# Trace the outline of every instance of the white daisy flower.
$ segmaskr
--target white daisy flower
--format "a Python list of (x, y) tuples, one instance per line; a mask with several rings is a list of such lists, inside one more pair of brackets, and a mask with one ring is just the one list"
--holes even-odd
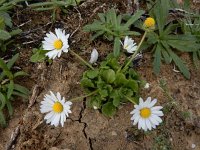
[(133, 120), (133, 125), (136, 125), (138, 122), (138, 129), (143, 129), (144, 131), (151, 130), (153, 128), (155, 129), (157, 125), (158, 125), (162, 122), (162, 118), (161, 120), (160, 116), (163, 116), (163, 112), (160, 109), (164, 108), (161, 106), (153, 106), (156, 104), (157, 100), (158, 99), (153, 99), (155, 100), (151, 101), (151, 97), (148, 97), (146, 101), (144, 102), (142, 98), (139, 99), (139, 105), (134, 105), (135, 109), (129, 114), (133, 114), (133, 117), (132, 115), (131, 120)]
[(96, 63), (98, 58), (98, 51), (94, 48), (91, 54), (91, 57), (89, 61), (91, 64)]
[(136, 52), (137, 46), (133, 39), (128, 37), (129, 36), (126, 36), (124, 42), (123, 47), (126, 51), (127, 50), (128, 53), (133, 53), (135, 50)]
[(56, 56), (60, 57), (62, 52), (66, 52), (67, 54), (69, 46), (68, 42), (69, 34), (66, 34), (64, 30), (58, 29), (56, 27), (55, 32), (57, 34), (55, 34), (51, 32), (47, 33), (45, 39), (44, 37), (44, 41), (42, 41), (43, 45), (43, 49), (45, 50), (49, 50), (49, 52), (44, 55), (48, 56), (51, 59), (55, 59)]
[(50, 90), (50, 95), (46, 94), (43, 101), (41, 103), (40, 109), (41, 113), (47, 113), (44, 118), (45, 119), (47, 124), (50, 123), (56, 127), (59, 125), (59, 122), (63, 128), (64, 125), (65, 120), (66, 122), (66, 117), (68, 117), (71, 112), (70, 107), (71, 109), (72, 102), (68, 101), (65, 102), (65, 98), (63, 96), (63, 99), (58, 91), (56, 95), (53, 95), (55, 94), (51, 91)]

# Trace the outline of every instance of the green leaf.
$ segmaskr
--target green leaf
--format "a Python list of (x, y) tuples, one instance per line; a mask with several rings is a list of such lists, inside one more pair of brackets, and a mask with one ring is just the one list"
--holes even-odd
[(29, 75), (25, 72), (23, 71), (19, 71), (15, 73), (14, 74), (14, 78), (18, 77), (19, 76), (27, 76)]
[(175, 40), (168, 40), (168, 44), (172, 47), (180, 51), (185, 52), (191, 52), (196, 51), (199, 47), (200, 46), (195, 43), (191, 41), (187, 41)]
[(92, 41), (98, 37), (104, 34), (106, 32), (104, 31), (96, 31), (98, 32), (94, 34), (91, 38)]
[(18, 84), (14, 84), (14, 90), (15, 90), (22, 93), (23, 94), (28, 95), (29, 94), (29, 90), (23, 86), (22, 86)]
[(46, 56), (45, 55), (48, 51), (40, 49), (37, 49), (35, 53), (31, 56), (30, 61), (33, 62), (41, 62), (45, 60)]
[(126, 87), (128, 87), (132, 89), (133, 91), (137, 93), (138, 91), (138, 85), (137, 81), (133, 80), (130, 79), (130, 81), (129, 79), (126, 85)]
[(114, 99), (113, 100), (113, 104), (116, 108), (117, 107), (120, 105), (121, 98), (119, 94), (119, 91), (118, 90), (114, 90), (110, 95), (110, 98)]
[(190, 77), (190, 73), (188, 69), (184, 64), (184, 63), (174, 52), (170, 51), (169, 50), (170, 55), (175, 63), (176, 65), (186, 78), (189, 79)]
[(154, 15), (156, 16), (156, 20), (158, 27), (160, 35), (161, 34), (162, 34), (164, 27), (165, 26), (169, 11), (169, 1), (165, 0), (160, 0), (156, 1), (156, 3), (153, 9), (153, 10), (155, 14)]
[(19, 56), (19, 53), (16, 54), (9, 60), (7, 64), (8, 68), (8, 69), (12, 69), (11, 68), (17, 60)]
[[(9, 77), (9, 79), (13, 79), (13, 75), (12, 74), (9, 70), (7, 66), (4, 61), (0, 58), (0, 68), (4, 69), (3, 70), (3, 73)], [(3, 75), (2, 73), (1, 77), (1, 79)]]
[(126, 84), (128, 82), (124, 74), (122, 73), (118, 73), (117, 72), (116, 77), (115, 83), (117, 86)]
[(88, 73), (86, 73), (88, 78), (93, 79), (97, 77), (99, 73), (99, 70), (95, 69), (97, 70), (90, 70), (86, 72)]
[(10, 33), (11, 36), (14, 36), (19, 34), (23, 31), (20, 29), (15, 29), (17, 30), (12, 30)]
[(105, 14), (103, 13), (98, 13), (98, 15), (101, 21), (103, 22), (107, 21), (105, 19)]
[(159, 44), (158, 43), (155, 51), (153, 65), (153, 69), (155, 74), (159, 74), (160, 70), (161, 62), (161, 45)]
[(114, 51), (113, 52), (115, 57), (118, 57), (120, 54), (120, 49), (121, 45), (120, 42), (120, 38), (119, 37), (115, 37), (114, 44)]
[(99, 94), (101, 95), (101, 98), (104, 98), (108, 96), (108, 91), (104, 89), (103, 90), (99, 90)]
[(1, 102), (0, 109), (1, 111), (4, 107), (6, 103), (6, 99), (4, 95), (0, 92), (0, 100)]
[(200, 59), (199, 61), (197, 52), (193, 52), (192, 59), (193, 57), (193, 62), (196, 68), (199, 68), (200, 64)]
[(3, 41), (10, 39), (11, 37), (11, 36), (7, 31), (1, 30), (0, 31), (0, 40), (5, 40)]
[(131, 17), (124, 26), (126, 28), (130, 27), (132, 24), (140, 18), (143, 13), (144, 15), (144, 11), (142, 10), (137, 11), (132, 17), (131, 15)]
[(23, 94), (23, 93), (17, 91), (13, 91), (13, 95), (19, 96), (24, 98), (27, 99), (28, 98), (27, 94)]
[(6, 127), (6, 121), (3, 113), (1, 109), (0, 112), (0, 124), (4, 127)]
[(113, 102), (108, 102), (102, 106), (102, 112), (105, 116), (109, 117), (112, 117), (116, 112), (116, 107), (111, 103)]
[(9, 100), (6, 102), (6, 105), (8, 109), (8, 111), (10, 116), (13, 115), (13, 108)]
[(13, 92), (14, 88), (14, 84), (13, 80), (10, 80), (10, 82), (8, 86), (7, 97), (8, 101), (9, 100)]
[(113, 83), (115, 79), (116, 78), (115, 73), (112, 69), (107, 69), (109, 70), (104, 70), (102, 74), (103, 79), (108, 83)]
[(87, 78), (83, 78), (81, 81), (81, 85), (84, 87), (89, 87), (94, 88), (95, 87), (92, 81), (93, 80), (91, 80)]

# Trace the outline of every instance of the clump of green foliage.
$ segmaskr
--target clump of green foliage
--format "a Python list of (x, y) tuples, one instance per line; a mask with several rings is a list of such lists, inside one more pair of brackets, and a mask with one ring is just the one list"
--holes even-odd
[(66, 9), (71, 6), (76, 6), (83, 0), (49, 0), (51, 1), (43, 2), (39, 2), (34, 4), (28, 5), (32, 8), (37, 11), (47, 11), (51, 10), (53, 11), (52, 16), (52, 17), (55, 22), (56, 18), (56, 12), (57, 10), (61, 10), (66, 13), (67, 11)]
[(150, 12), (149, 12), (151, 16), (155, 18), (157, 25), (157, 29), (153, 32), (149, 32), (147, 35), (147, 39), (146, 43), (149, 47), (153, 47), (152, 50), (154, 54), (153, 69), (157, 75), (160, 71), (161, 62), (163, 61), (168, 64), (172, 62), (176, 63), (175, 64), (183, 74), (186, 78), (190, 79), (190, 73), (183, 60), (179, 57), (177, 52), (192, 52), (196, 53), (200, 47), (200, 46), (197, 42), (197, 37), (193, 35), (189, 34), (179, 33), (176, 32), (179, 27), (180, 29), (180, 25), (177, 21), (176, 23), (172, 22), (168, 22), (167, 20), (169, 16), (169, 10), (171, 9), (170, 5), (170, 1), (168, 1), (156, 0), (156, 1), (152, 8)]
[(0, 68), (2, 69), (0, 75), (0, 124), (3, 126), (7, 125), (6, 124), (4, 113), (6, 108), (8, 109), (8, 112), (10, 116), (13, 114), (13, 109), (11, 103), (12, 100), (14, 100), (14, 96), (19, 96), (25, 98), (27, 98), (29, 91), (28, 89), (16, 83), (15, 82), (17, 77), (24, 76), (28, 75), (25, 72), (21, 71), (20, 71), (13, 73), (11, 69), (18, 58), (19, 56), (19, 54), (15, 54), (6, 64), (0, 57)]
[(104, 13), (100, 13), (98, 14), (99, 20), (97, 20), (95, 19), (93, 23), (88, 25), (84, 26), (83, 30), (87, 32), (93, 32), (94, 34), (91, 38), (91, 40), (93, 40), (100, 36), (102, 36), (109, 41), (114, 41), (114, 47), (113, 52), (115, 57), (118, 57), (120, 54), (120, 48), (121, 44), (120, 43), (120, 39), (130, 35), (140, 35), (140, 33), (135, 31), (131, 31), (130, 28), (130, 26), (134, 24), (141, 16), (144, 12), (145, 11), (140, 10), (138, 11), (132, 16), (127, 20), (123, 22), (123, 18), (122, 15), (117, 15), (115, 9), (111, 9)]
[(121, 71), (121, 66), (118, 62), (117, 58), (113, 57), (113, 55), (109, 55), (105, 61), (101, 62), (99, 68), (92, 70), (88, 70), (84, 72), (83, 77), (81, 81), (81, 85), (83, 86), (87, 93), (89, 93), (96, 92), (91, 96), (89, 98), (89, 103), (88, 101), (89, 106), (95, 107), (101, 110), (103, 114), (110, 117), (114, 115), (115, 114), (117, 109), (120, 105), (121, 104), (125, 102), (130, 101), (134, 103), (138, 102), (139, 96), (139, 90), (141, 83), (139, 76), (135, 70), (131, 68), (127, 70), (124, 72)]
[[(12, 21), (10, 16), (8, 12), (11, 9), (18, 3), (23, 1), (25, 0), (13, 0), (9, 1), (3, 0), (1, 1), (0, 2), (0, 48), (2, 51), (6, 51), (6, 49), (7, 45), (11, 43), (12, 41), (10, 40), (12, 36), (14, 36), (20, 33), (21, 33), (21, 30), (19, 29), (12, 30), (13, 26)], [(9, 28), (9, 32), (8, 30)]]

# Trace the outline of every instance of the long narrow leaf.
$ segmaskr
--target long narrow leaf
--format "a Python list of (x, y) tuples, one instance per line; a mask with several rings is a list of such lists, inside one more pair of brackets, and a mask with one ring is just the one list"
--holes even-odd
[(118, 37), (116, 37), (114, 41), (114, 56), (117, 57), (120, 55), (120, 38)]
[(153, 70), (155, 74), (159, 74), (160, 70), (161, 62), (161, 46), (162, 45), (158, 44), (155, 51), (153, 65)]
[(176, 65), (186, 78), (189, 79), (190, 77), (190, 73), (188, 69), (185, 65), (183, 61), (173, 52), (171, 50), (169, 51), (170, 55), (175, 63)]
[(10, 80), (10, 82), (8, 86), (7, 97), (8, 101), (9, 100), (13, 92), (14, 88), (14, 84), (13, 80)]
[(3, 113), (1, 109), (0, 112), (0, 123), (4, 128), (6, 125), (6, 121)]
[(0, 109), (1, 111), (4, 107), (6, 103), (6, 99), (4, 95), (0, 92), (0, 100), (1, 102)]
[(131, 25), (140, 18), (143, 13), (144, 15), (144, 11), (142, 10), (137, 11), (132, 17), (131, 15), (131, 17), (124, 26), (126, 28), (130, 27), (130, 25)]

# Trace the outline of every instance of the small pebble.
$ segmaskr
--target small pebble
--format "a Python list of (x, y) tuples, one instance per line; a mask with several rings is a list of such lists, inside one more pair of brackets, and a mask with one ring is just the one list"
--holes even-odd
[(114, 131), (112, 131), (111, 135), (112, 133), (112, 136), (117, 136), (117, 133)]
[(194, 144), (192, 144), (191, 147), (193, 149), (197, 146)]

